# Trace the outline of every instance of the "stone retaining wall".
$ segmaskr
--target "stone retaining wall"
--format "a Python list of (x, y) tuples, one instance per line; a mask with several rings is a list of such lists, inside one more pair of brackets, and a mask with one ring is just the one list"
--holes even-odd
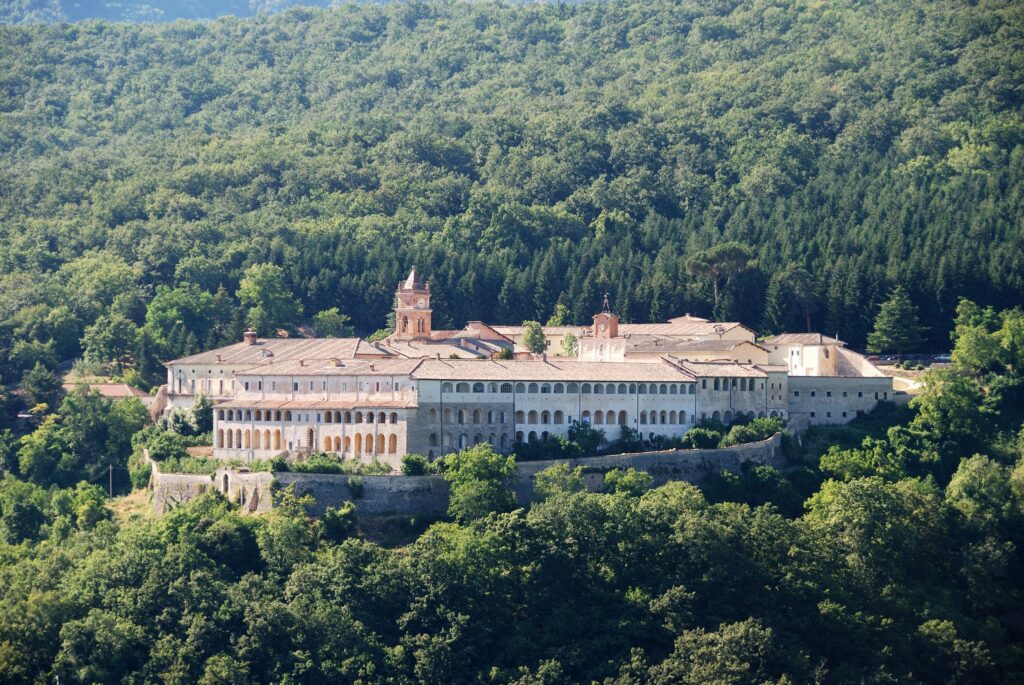
[[(215, 488), (241, 504), (244, 511), (252, 513), (269, 511), (272, 507), (271, 491), (294, 485), (297, 495), (309, 494), (316, 500), (310, 514), (319, 515), (329, 506), (338, 506), (347, 500), (355, 502), (358, 515), (368, 517), (432, 515), (442, 515), (447, 511), (448, 483), (440, 476), (367, 475), (361, 476), (283, 472), (268, 473), (220, 469), (213, 475), (162, 474), (154, 468), (152, 474), (153, 506), (159, 514), (197, 496), (205, 490)], [(781, 433), (764, 441), (720, 449), (678, 450), (601, 456), (574, 460), (552, 460), (521, 462), (517, 464), (517, 478), (514, 486), (517, 502), (522, 506), (533, 500), (533, 478), (536, 473), (555, 464), (566, 463), (572, 468), (582, 467), (584, 481), (589, 490), (598, 491), (603, 488), (605, 474), (610, 470), (633, 468), (647, 472), (653, 477), (655, 486), (677, 480), (698, 483), (723, 469), (736, 471), (746, 462), (779, 466), (783, 463)]]

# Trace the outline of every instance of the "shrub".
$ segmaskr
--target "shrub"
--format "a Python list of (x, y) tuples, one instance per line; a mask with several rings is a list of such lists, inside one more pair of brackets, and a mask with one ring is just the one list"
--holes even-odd
[(786, 425), (782, 419), (775, 417), (760, 417), (754, 419), (745, 425), (734, 425), (720, 443), (722, 447), (755, 442), (766, 439), (783, 430)]
[(582, 478), (582, 466), (571, 470), (567, 464), (562, 463), (551, 466), (536, 473), (533, 478), (534, 482), (534, 492), (537, 500), (541, 501), (555, 496), (576, 493), (584, 490), (584, 484)]
[(484, 443), (445, 457), (445, 477), (450, 484), (449, 514), (462, 523), (480, 518), (490, 512), (508, 511), (513, 507), (514, 500), (509, 483), (515, 474), (515, 459), (495, 453), (489, 444)]
[(405, 454), (401, 460), (401, 474), (409, 476), (418, 476), (427, 474), (430, 470), (430, 463), (425, 456), (414, 454)]
[(605, 474), (605, 491), (613, 493), (638, 497), (651, 487), (654, 478), (648, 473), (630, 467), (624, 471), (620, 469), (614, 469)]
[(365, 489), (364, 480), (358, 476), (353, 476), (348, 479), (347, 484), (350, 493), (354, 499), (359, 499), (363, 497)]
[(684, 449), (704, 449), (717, 447), (722, 438), (722, 433), (702, 427), (695, 427), (686, 432), (682, 439), (681, 444)]
[(320, 518), (318, 524), (318, 535), (321, 540), (337, 543), (349, 536), (354, 529), (356, 521), (355, 516), (356, 506), (350, 501), (345, 501), (339, 508), (328, 507)]

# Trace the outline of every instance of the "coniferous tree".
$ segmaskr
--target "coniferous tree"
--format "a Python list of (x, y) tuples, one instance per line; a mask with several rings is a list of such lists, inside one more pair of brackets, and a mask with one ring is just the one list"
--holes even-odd
[(882, 303), (875, 321), (874, 330), (868, 335), (868, 350), (872, 352), (882, 352), (895, 351), (899, 358), (904, 352), (911, 351), (921, 342), (923, 329), (918, 320), (918, 310), (902, 287), (898, 285), (893, 289), (889, 299)]

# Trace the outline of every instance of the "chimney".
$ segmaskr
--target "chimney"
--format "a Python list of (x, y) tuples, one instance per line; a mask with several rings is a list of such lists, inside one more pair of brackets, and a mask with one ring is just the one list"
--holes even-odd
[(370, 363), (369, 365), (369, 369), (370, 371), (374, 371), (375, 370), (374, 365), (374, 363)]
[(246, 345), (252, 346), (256, 344), (257, 340), (257, 332), (251, 329), (246, 329), (243, 334), (243, 339)]
[(304, 367), (304, 359), (299, 359), (299, 363), (300, 367)]
[(219, 352), (216, 356), (216, 361), (218, 362), (222, 362), (222, 356)]

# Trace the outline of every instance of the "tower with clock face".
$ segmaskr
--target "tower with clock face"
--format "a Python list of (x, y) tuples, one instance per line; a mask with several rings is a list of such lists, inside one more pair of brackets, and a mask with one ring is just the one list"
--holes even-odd
[(611, 314), (608, 299), (607, 293), (604, 298), (602, 311), (593, 317), (593, 334), (595, 338), (614, 338), (618, 337), (618, 331), (619, 317), (612, 313)]
[(422, 285), (418, 280), (415, 268), (413, 268), (406, 280), (399, 285), (396, 295), (395, 324), (396, 328), (393, 338), (399, 340), (429, 339), (431, 335), (431, 320), (432, 310), (430, 304), (430, 295), (429, 286)]

